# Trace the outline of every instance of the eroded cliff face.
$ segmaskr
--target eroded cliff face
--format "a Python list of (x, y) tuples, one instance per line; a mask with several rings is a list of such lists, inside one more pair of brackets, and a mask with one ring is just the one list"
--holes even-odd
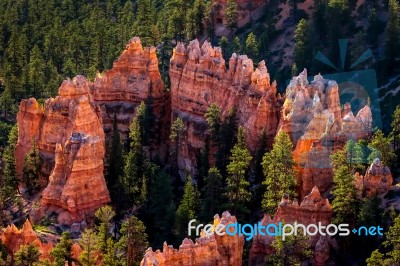
[[(309, 195), (305, 196), (303, 201), (299, 204), (296, 199), (292, 201), (285, 197), (284, 196), (272, 220), (269, 215), (265, 215), (260, 223), (264, 226), (271, 224), (277, 224), (283, 221), (288, 224), (292, 224), (295, 222), (307, 226), (310, 224), (316, 224), (320, 223), (324, 226), (330, 224), (332, 217), (332, 208), (328, 199), (323, 199), (317, 187), (314, 187)], [(265, 265), (269, 255), (270, 255), (275, 251), (271, 245), (276, 237), (266, 235), (268, 236), (255, 235), (250, 251), (249, 265)], [(328, 236), (323, 236), (319, 234), (311, 237), (309, 241), (312, 249), (314, 250), (314, 257), (312, 260), (317, 266), (323, 266), (329, 258), (330, 250), (330, 244), (333, 240)]]
[[(141, 263), (141, 266), (155, 266), (184, 265), (190, 266), (213, 265), (217, 266), (224, 265), (238, 266), (242, 265), (242, 257), (244, 241), (244, 237), (236, 235), (234, 236), (225, 235), (221, 236), (214, 234), (210, 236), (202, 236), (195, 241), (195, 243), (189, 239), (184, 239), (178, 250), (164, 243), (163, 251), (158, 250), (154, 252), (151, 248), (147, 250)], [(217, 214), (214, 218), (214, 227), (221, 223), (226, 226), (230, 224), (238, 222), (235, 217), (230, 215), (229, 212), (224, 212), (220, 218)]]
[(313, 81), (310, 84), (307, 79), (307, 72), (305, 69), (300, 75), (292, 79), (286, 90), (286, 97), (282, 111), (279, 128), (290, 135), (295, 148), (293, 154), (298, 170), (298, 184), (300, 187), (299, 192), (302, 198), (309, 193), (314, 186), (318, 187), (322, 193), (328, 192), (332, 185), (332, 172), (330, 160), (330, 155), (337, 150), (342, 148), (349, 139), (356, 140), (365, 136), (371, 132), (372, 122), (371, 108), (367, 105), (362, 108), (356, 116), (353, 115), (350, 104), (346, 103), (342, 109), (340, 103), (338, 86), (336, 82), (331, 80), (326, 80), (320, 75), (315, 76)]
[(11, 254), (13, 256), (19, 250), (21, 246), (26, 245), (32, 244), (39, 248), (41, 254), (40, 259), (42, 260), (50, 258), (50, 254), (53, 244), (51, 243), (42, 243), (33, 229), (31, 224), (28, 219), (24, 224), (20, 230), (13, 224), (9, 225), (3, 232), (0, 232), (0, 242), (2, 242)]
[[(105, 151), (105, 137), (102, 124), (102, 120), (99, 108), (95, 105), (89, 90), (89, 82), (82, 76), (78, 76), (71, 80), (65, 80), (59, 90), (59, 95), (54, 99), (46, 100), (44, 107), (40, 107), (35, 99), (23, 100), (18, 115), (18, 123), (19, 137), (15, 153), (17, 165), (21, 166), (25, 156), (34, 140), (39, 148), (40, 156), (43, 162), (42, 175), (46, 177), (50, 176), (47, 187), (42, 194), (42, 213), (49, 209), (56, 210), (59, 214), (59, 223), (70, 223), (84, 219), (85, 214), (109, 202), (110, 200), (103, 173), (104, 168), (103, 163)], [(18, 168), (20, 175), (22, 169)]]
[(129, 132), (129, 126), (139, 105), (143, 101), (151, 110), (153, 116), (151, 120), (151, 129), (154, 134), (153, 141), (149, 146), (160, 158), (164, 158), (166, 154), (166, 149), (165, 140), (168, 140), (169, 116), (169, 94), (166, 90), (158, 68), (158, 61), (155, 47), (149, 47), (143, 48), (139, 38), (135, 36), (129, 43), (118, 59), (114, 63), (112, 68), (103, 74), (98, 74), (91, 88), (94, 100), (98, 106), (100, 106), (103, 119), (104, 132), (108, 135), (112, 132), (112, 127), (114, 116), (116, 114), (118, 128), (124, 141), (127, 137)]
[(221, 108), (224, 117), (235, 107), (239, 124), (245, 128), (248, 146), (251, 150), (255, 150), (261, 132), (265, 131), (268, 140), (272, 140), (275, 135), (280, 114), (281, 100), (276, 94), (276, 84), (270, 82), (270, 77), (264, 61), (260, 62), (255, 70), (252, 60), (246, 56), (233, 54), (229, 62), (229, 69), (227, 69), (219, 47), (214, 48), (206, 41), (201, 47), (198, 41), (194, 40), (186, 47), (180, 42), (174, 50), (170, 66), (171, 94), (171, 103), (172, 121), (179, 117), (185, 122), (187, 138), (180, 147), (178, 165), (181, 170), (193, 169), (198, 155), (205, 144), (207, 125), (204, 115), (212, 102)]

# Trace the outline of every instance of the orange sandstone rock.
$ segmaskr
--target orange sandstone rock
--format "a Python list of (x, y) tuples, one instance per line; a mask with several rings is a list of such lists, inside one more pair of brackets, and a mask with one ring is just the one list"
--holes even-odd
[[(191, 240), (186, 238), (181, 245), (178, 250), (164, 243), (163, 251), (158, 250), (154, 252), (151, 248), (147, 250), (141, 263), (141, 266), (155, 266), (184, 265), (189, 266), (212, 265), (228, 265), (237, 266), (242, 265), (242, 257), (244, 241), (243, 236), (230, 236), (226, 235), (220, 236), (214, 234), (210, 236), (203, 236), (197, 239), (195, 243)], [(236, 218), (228, 213), (230, 212), (223, 212), (221, 219), (217, 214), (215, 217), (215, 225), (220, 223), (227, 225), (236, 222)]]
[(32, 227), (32, 226), (28, 219), (20, 230), (13, 224), (9, 225), (2, 233), (0, 231), (0, 240), (11, 253), (12, 256), (19, 250), (21, 246), (26, 245), (32, 244), (38, 247), (41, 254), (40, 259), (42, 260), (50, 258), (50, 252), (53, 246), (51, 243), (42, 243), (36, 234)]
[(229, 62), (229, 69), (227, 69), (219, 47), (213, 47), (206, 40), (201, 47), (198, 41), (194, 40), (187, 47), (180, 42), (174, 50), (170, 66), (171, 94), (171, 103), (172, 121), (179, 117), (185, 122), (187, 139), (181, 146), (178, 161), (178, 165), (181, 170), (192, 169), (196, 162), (196, 158), (205, 144), (207, 125), (204, 115), (210, 105), (214, 103), (220, 107), (225, 117), (232, 108), (236, 108), (239, 124), (245, 128), (249, 148), (253, 150), (256, 148), (258, 139), (263, 130), (271, 142), (275, 135), (280, 113), (281, 99), (276, 96), (276, 82), (270, 82), (270, 77), (264, 61), (260, 62), (255, 70), (252, 60), (246, 56), (233, 54)]
[[(328, 199), (323, 199), (317, 187), (314, 187), (309, 195), (305, 196), (303, 201), (299, 204), (296, 199), (291, 202), (287, 197), (283, 197), (281, 202), (272, 220), (271, 215), (264, 215), (264, 217), (260, 223), (264, 226), (271, 224), (277, 224), (281, 222), (292, 224), (295, 222), (305, 225), (314, 224), (318, 225), (319, 221), (322, 225), (326, 225), (330, 224), (332, 217), (332, 208)], [(249, 265), (265, 265), (267, 257), (274, 252), (274, 251), (271, 245), (274, 240), (274, 236), (267, 236), (255, 235), (250, 251)], [(315, 250), (313, 258), (315, 265), (323, 266), (329, 258), (330, 243), (334, 240), (318, 234), (310, 238), (311, 247)]]

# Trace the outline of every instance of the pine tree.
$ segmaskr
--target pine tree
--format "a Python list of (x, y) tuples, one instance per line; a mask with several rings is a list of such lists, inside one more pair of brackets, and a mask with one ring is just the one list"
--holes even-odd
[(384, 165), (390, 166), (395, 155), (392, 150), (391, 146), (391, 142), (390, 138), (385, 137), (382, 131), (381, 130), (377, 130), (374, 135), (369, 145), (367, 146), (373, 151), (370, 155), (370, 162), (372, 162), (377, 157), (381, 160)]
[(392, 126), (392, 131), (391, 133), (393, 137), (394, 148), (395, 152), (400, 146), (399, 143), (400, 145), (400, 105), (398, 105), (393, 113), (392, 117), (391, 128)]
[(79, 257), (80, 261), (80, 263), (84, 266), (95, 266), (97, 261), (98, 257), (97, 253), (99, 240), (95, 232), (91, 229), (85, 229), (85, 230), (82, 234), (80, 240), (79, 238), (79, 243), (82, 248), (82, 252)]
[(73, 240), (70, 235), (71, 234), (67, 231), (66, 231), (62, 233), (60, 241), (56, 246), (52, 249), (51, 254), (54, 260), (54, 266), (65, 266), (65, 262), (68, 262), (69, 266), (73, 261), (75, 259), (73, 259), (71, 251), (72, 250)]
[(214, 141), (218, 140), (219, 128), (220, 130), (221, 124), (221, 109), (214, 103), (212, 103), (207, 110), (207, 111), (204, 116), (205, 117), (211, 132), (211, 139), (215, 140)]
[(230, 205), (235, 215), (238, 210), (243, 212), (247, 212), (245, 205), (245, 203), (249, 202), (251, 198), (251, 194), (248, 190), (250, 183), (246, 179), (246, 174), (248, 170), (250, 162), (252, 158), (249, 151), (246, 146), (244, 129), (241, 127), (239, 127), (238, 134), (238, 138), (237, 142), (234, 146), (231, 151), (230, 162), (227, 168), (228, 176), (227, 181), (226, 194)]
[(27, 245), (22, 245), (19, 250), (19, 251), (15, 253), (14, 257), (15, 263), (16, 266), (31, 266), (35, 265), (35, 263), (39, 261), (40, 253), (38, 247), (37, 248), (34, 244), (31, 244)]
[(259, 45), (255, 35), (251, 32), (248, 36), (246, 40), (246, 44), (245, 47), (247, 55), (255, 62), (259, 61), (258, 60), (259, 52)]
[(196, 185), (192, 183), (192, 179), (190, 174), (186, 179), (183, 196), (177, 210), (175, 217), (175, 222), (176, 232), (179, 239), (181, 239), (187, 235), (187, 226), (190, 220), (196, 219), (196, 215), (198, 207), (199, 201), (199, 193)]
[(225, 60), (225, 61), (229, 60), (230, 53), (229, 52), (229, 43), (228, 39), (224, 36), (223, 35), (219, 41), (219, 45), (221, 48), (223, 57)]
[(226, 166), (228, 166), (230, 153), (237, 140), (238, 125), (237, 116), (237, 112), (235, 108), (232, 108), (229, 113), (228, 116), (223, 119), (221, 126), (219, 130), (218, 139), (218, 150), (216, 156), (216, 166), (221, 172), (222, 176), (226, 177)]
[(231, 32), (231, 36), (233, 36), (233, 32), (237, 25), (237, 5), (235, 1), (233, 0), (228, 0), (226, 5), (225, 14), (227, 21), (227, 26), (230, 30)]
[(110, 222), (116, 214), (114, 210), (113, 210), (111, 206), (106, 205), (98, 209), (95, 213), (95, 217), (99, 220), (100, 224), (97, 228), (98, 233), (97, 233), (99, 240), (99, 250), (104, 254), (107, 250), (108, 244), (108, 239), (112, 237), (109, 231), (111, 226)]
[(309, 240), (307, 236), (303, 236), (299, 231), (299, 235), (293, 235), (288, 237), (284, 240), (280, 237), (276, 237), (271, 246), (274, 250), (274, 252), (268, 259), (268, 265), (301, 265), (302, 261), (306, 260), (313, 257), (313, 252), (311, 248)]
[(35, 97), (42, 96), (43, 92), (44, 92), (43, 87), (45, 83), (45, 75), (44, 77), (46, 64), (42, 56), (41, 52), (38, 47), (38, 46), (35, 45), (31, 52), (29, 64), (29, 79), (30, 85), (32, 89), (32, 95)]
[(294, 54), (294, 60), (298, 69), (302, 69), (306, 67), (307, 59), (309, 56), (309, 45), (308, 36), (309, 28), (306, 20), (305, 19), (301, 19), (297, 25), (295, 32), (294, 39), (295, 43)]
[(172, 124), (171, 127), (170, 136), (171, 146), (171, 150), (170, 152), (173, 159), (173, 168), (176, 172), (178, 168), (178, 164), (179, 150), (184, 132), (186, 131), (185, 125), (182, 119), (178, 117)]
[(30, 151), (26, 154), (24, 161), (22, 178), (22, 182), (23, 182), (27, 189), (28, 193), (32, 193), (36, 191), (39, 187), (39, 183), (41, 164), (39, 152), (38, 148), (35, 141), (32, 142)]
[(242, 45), (240, 40), (238, 36), (236, 36), (233, 38), (232, 45), (232, 52), (237, 54), (241, 54), (243, 52), (242, 49)]
[(292, 156), (292, 150), (293, 146), (289, 136), (286, 132), (282, 131), (281, 130), (275, 138), (272, 150), (264, 155), (262, 164), (265, 180), (263, 183), (266, 187), (262, 202), (262, 207), (264, 211), (270, 214), (274, 214), (276, 210), (283, 194), (288, 194), (292, 198), (296, 197), (295, 186), (296, 186), (293, 155)]
[(117, 244), (118, 248), (122, 251), (123, 257), (125, 258), (127, 266), (139, 264), (149, 244), (147, 240), (146, 228), (142, 221), (133, 215), (130, 215), (123, 223), (121, 229), (121, 237)]
[(143, 204), (144, 200), (141, 196), (142, 194), (140, 190), (142, 187), (142, 180), (144, 168), (143, 167), (144, 160), (145, 158), (142, 145), (141, 130), (138, 118), (136, 116), (133, 120), (130, 126), (129, 138), (130, 140), (130, 148), (128, 154), (126, 155), (124, 169), (123, 182), (124, 188), (129, 199), (129, 201), (139, 206)]
[(114, 113), (113, 125), (113, 129), (111, 139), (111, 145), (109, 151), (108, 163), (109, 167), (108, 169), (108, 173), (106, 177), (107, 185), (111, 190), (117, 182), (117, 181), (123, 174), (123, 167), (122, 148), (119, 130), (118, 129), (118, 124), (116, 114)]
[(207, 222), (212, 220), (214, 215), (220, 212), (221, 208), (220, 207), (223, 201), (222, 197), (223, 193), (223, 185), (222, 181), (223, 179), (219, 170), (215, 167), (209, 168), (208, 174), (205, 178), (205, 184), (202, 190), (204, 197), (201, 202), (201, 208), (200, 217), (202, 222)]
[(18, 186), (19, 182), (16, 172), (16, 167), (14, 153), (15, 148), (18, 138), (18, 129), (17, 125), (14, 125), (11, 130), (9, 135), (8, 142), (8, 146), (5, 150), (3, 154), (4, 167), (3, 174), (3, 183), (1, 188), (2, 192), (6, 199), (13, 199), (15, 194), (18, 190)]
[(137, 15), (136, 20), (134, 24), (134, 34), (140, 37), (143, 45), (146, 46), (155, 45), (159, 41), (156, 36), (152, 36), (150, 29), (155, 25), (156, 11), (152, 0), (139, 0), (137, 3)]
[(334, 223), (338, 224), (345, 223), (354, 224), (355, 214), (357, 210), (356, 206), (357, 202), (356, 195), (356, 189), (353, 175), (348, 161), (346, 147), (331, 155), (332, 167), (334, 175), (333, 180), (334, 185), (332, 193), (335, 199), (332, 201), (332, 205), (334, 216)]

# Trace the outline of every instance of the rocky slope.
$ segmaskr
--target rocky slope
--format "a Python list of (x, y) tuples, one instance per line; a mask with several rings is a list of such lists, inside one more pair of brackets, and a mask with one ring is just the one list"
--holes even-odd
[(170, 69), (171, 91), (171, 110), (172, 121), (179, 117), (185, 122), (187, 138), (180, 147), (178, 167), (182, 170), (193, 169), (198, 155), (205, 144), (207, 124), (204, 115), (210, 105), (214, 103), (220, 107), (225, 117), (232, 108), (236, 108), (239, 125), (245, 127), (248, 146), (251, 150), (255, 150), (260, 133), (264, 130), (270, 143), (275, 135), (280, 115), (281, 100), (276, 94), (276, 84), (270, 81), (270, 77), (264, 61), (260, 62), (255, 70), (252, 60), (245, 55), (239, 55), (233, 54), (229, 62), (229, 68), (227, 69), (219, 47), (212, 47), (206, 40), (201, 47), (198, 41), (194, 40), (187, 46), (181, 43), (175, 48), (171, 60)]
[[(147, 250), (141, 263), (141, 266), (155, 266), (184, 265), (190, 266), (211, 265), (225, 265), (238, 266), (242, 265), (242, 257), (244, 241), (243, 235), (241, 236), (230, 236), (226, 235), (220, 236), (214, 234), (210, 236), (203, 236), (195, 240), (195, 244), (192, 240), (185, 238), (178, 250), (164, 243), (163, 251), (158, 250), (154, 252), (151, 248)], [(220, 218), (217, 214), (214, 218), (214, 227), (221, 223), (226, 226), (236, 222), (236, 218), (228, 213), (230, 212), (224, 212)]]
[[(89, 82), (82, 76), (78, 76), (72, 80), (65, 80), (59, 90), (59, 95), (54, 99), (48, 99), (41, 108), (35, 99), (23, 100), (18, 115), (18, 129), (19, 133), (17, 146), (15, 152), (17, 165), (22, 166), (25, 155), (34, 141), (39, 147), (40, 156), (43, 162), (42, 173), (44, 177), (49, 176), (48, 184), (42, 195), (42, 213), (55, 208), (59, 214), (59, 223), (70, 223), (84, 219), (86, 212), (92, 211), (110, 201), (109, 194), (105, 182), (103, 173), (104, 169), (103, 162), (105, 151), (105, 139), (100, 110), (94, 103), (92, 96), (89, 91)], [(21, 166), (17, 171), (21, 175)]]
[[(283, 198), (272, 220), (269, 215), (265, 215), (260, 223), (265, 226), (269, 224), (277, 224), (282, 221), (293, 224), (295, 222), (307, 226), (310, 224), (316, 224), (320, 223), (325, 226), (330, 224), (332, 216), (332, 209), (328, 199), (323, 199), (317, 187), (314, 187), (309, 195), (305, 196), (303, 201), (299, 204), (296, 199), (292, 201), (285, 197)], [(265, 265), (268, 255), (272, 254), (274, 251), (271, 245), (274, 240), (274, 236), (264, 236), (258, 235), (254, 237), (250, 252), (249, 265)], [(323, 266), (329, 258), (330, 252), (330, 243), (334, 241), (328, 237), (317, 234), (310, 238), (311, 247), (315, 250), (313, 259), (314, 265)]]
[(355, 117), (351, 110), (351, 106), (347, 103), (341, 108), (338, 85), (335, 81), (325, 79), (319, 75), (315, 76), (313, 81), (309, 82), (307, 78), (307, 71), (305, 70), (297, 76), (292, 79), (286, 90), (286, 96), (281, 115), (279, 129), (287, 132), (291, 137), (295, 148), (293, 153), (298, 169), (298, 175), (299, 193), (303, 197), (309, 193), (314, 186), (318, 187), (322, 193), (328, 192), (332, 185), (332, 172), (330, 162), (330, 155), (338, 149), (342, 148), (349, 139), (356, 140), (365, 136), (371, 132), (372, 122), (372, 116), (370, 107), (366, 104)]

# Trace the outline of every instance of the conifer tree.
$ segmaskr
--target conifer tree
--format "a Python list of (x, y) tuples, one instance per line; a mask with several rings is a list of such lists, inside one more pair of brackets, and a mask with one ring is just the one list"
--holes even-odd
[(348, 161), (346, 147), (334, 153), (331, 157), (332, 167), (334, 175), (333, 180), (334, 185), (332, 193), (335, 199), (332, 201), (332, 205), (334, 216), (334, 223), (338, 224), (345, 223), (354, 224), (355, 216), (357, 208), (356, 189), (353, 175)]
[(134, 26), (134, 31), (135, 35), (140, 36), (143, 46), (147, 46), (154, 45), (159, 41), (156, 36), (152, 36), (151, 28), (155, 25), (155, 21), (156, 15), (155, 6), (153, 5), (153, 1), (149, 0), (139, 0), (137, 3), (137, 15), (136, 20)]
[(288, 237), (284, 240), (280, 237), (275, 237), (275, 241), (271, 245), (275, 252), (268, 258), (268, 265), (301, 265), (302, 261), (309, 259), (313, 256), (313, 252), (310, 245), (308, 237), (301, 234), (303, 232), (299, 232), (297, 235), (293, 235)]
[(252, 158), (249, 151), (246, 146), (244, 129), (239, 126), (237, 142), (234, 146), (231, 151), (230, 162), (227, 168), (228, 176), (227, 180), (226, 195), (229, 201), (230, 206), (235, 215), (238, 210), (243, 212), (247, 211), (245, 204), (250, 201), (251, 195), (248, 189), (250, 183), (246, 178), (246, 174), (248, 170), (250, 162)]
[(265, 180), (263, 183), (266, 187), (262, 202), (262, 207), (264, 211), (270, 214), (275, 213), (281, 199), (284, 194), (288, 194), (290, 198), (294, 198), (296, 196), (295, 187), (296, 185), (294, 167), (294, 162), (292, 152), (292, 148), (293, 146), (289, 136), (286, 132), (282, 131), (281, 130), (275, 138), (272, 150), (264, 155), (262, 164)]
[(83, 250), (79, 257), (80, 261), (80, 263), (84, 266), (92, 266), (96, 265), (96, 262), (98, 258), (98, 255), (96, 251), (98, 250), (99, 239), (96, 234), (92, 229), (85, 229), (85, 230), (82, 234), (80, 240), (79, 238), (79, 243)]
[(215, 167), (209, 168), (208, 174), (205, 178), (205, 184), (202, 190), (204, 197), (201, 202), (201, 208), (200, 217), (202, 222), (206, 222), (211, 221), (214, 215), (220, 212), (221, 208), (220, 207), (223, 201), (222, 197), (223, 195), (223, 185), (222, 181), (223, 179), (219, 170)]
[(381, 130), (377, 130), (368, 146), (372, 151), (369, 157), (371, 163), (377, 157), (381, 160), (384, 165), (389, 166), (391, 165), (393, 158), (394, 160), (395, 155), (392, 150), (391, 145), (391, 139), (387, 137), (386, 138), (384, 134)]
[(130, 266), (139, 264), (149, 244), (147, 240), (146, 228), (142, 221), (141, 221), (135, 216), (131, 214), (123, 223), (121, 229), (121, 237), (118, 242), (116, 246), (120, 249), (123, 255), (122, 256), (125, 260), (124, 265)]
[(187, 226), (190, 220), (196, 219), (196, 214), (198, 209), (199, 199), (199, 193), (196, 185), (192, 183), (192, 179), (189, 174), (186, 179), (183, 196), (177, 210), (175, 217), (175, 224), (177, 236), (181, 238), (185, 237), (187, 233)]
[(142, 186), (143, 174), (144, 169), (143, 165), (145, 157), (143, 151), (141, 133), (141, 128), (137, 117), (133, 119), (133, 120), (130, 126), (129, 138), (130, 140), (130, 146), (128, 154), (126, 155), (124, 169), (123, 182), (124, 188), (129, 199), (129, 201), (139, 206), (143, 204), (145, 200), (141, 197), (142, 193), (141, 190)]
[(235, 1), (233, 0), (228, 0), (227, 3), (225, 11), (225, 15), (227, 20), (227, 25), (231, 32), (231, 36), (233, 36), (233, 32), (237, 25), (237, 5)]
[(69, 266), (73, 261), (73, 256), (71, 252), (73, 243), (73, 241), (70, 235), (69, 231), (66, 231), (62, 233), (60, 241), (51, 251), (51, 255), (54, 259), (54, 266), (64, 266), (67, 261)]
[(172, 145), (171, 150), (170, 152), (172, 157), (173, 168), (176, 172), (178, 168), (177, 162), (179, 154), (179, 148), (181, 144), (182, 138), (185, 131), (186, 130), (185, 125), (182, 119), (178, 117), (172, 124), (171, 127), (170, 135), (171, 147)]
[(38, 47), (38, 46), (35, 45), (31, 52), (29, 66), (29, 79), (32, 90), (32, 95), (35, 97), (42, 96), (43, 91), (43, 87), (45, 79), (45, 69), (46, 65), (44, 59), (42, 58), (42, 54)]
[(18, 186), (19, 182), (16, 172), (16, 167), (14, 153), (15, 148), (18, 138), (18, 129), (17, 125), (14, 125), (11, 130), (9, 135), (8, 142), (8, 146), (5, 150), (3, 154), (4, 167), (3, 174), (3, 183), (1, 188), (2, 192), (6, 199), (13, 198), (15, 194), (18, 190)]
[(307, 59), (309, 56), (309, 47), (308, 40), (309, 28), (306, 20), (305, 19), (301, 19), (297, 25), (295, 32), (294, 39), (295, 43), (294, 54), (294, 58), (297, 68), (301, 70), (306, 67), (306, 63)]
[(248, 36), (246, 40), (245, 47), (247, 55), (255, 62), (253, 63), (257, 63), (259, 54), (259, 45), (257, 40), (256, 37), (252, 31)]
[(109, 232), (111, 224), (110, 223), (116, 213), (115, 212), (112, 208), (112, 207), (107, 205), (98, 209), (95, 213), (95, 217), (99, 220), (100, 224), (97, 228), (97, 233), (99, 240), (99, 250), (104, 254), (107, 250), (108, 243), (108, 239), (111, 238), (111, 234)]
[(39, 261), (40, 253), (38, 247), (37, 248), (34, 244), (31, 244), (27, 245), (22, 245), (19, 250), (19, 251), (15, 253), (14, 257), (15, 263), (16, 266), (31, 266), (35, 265), (35, 263)]
[(215, 141), (219, 140), (218, 139), (218, 136), (221, 125), (221, 109), (214, 103), (212, 103), (208, 109), (204, 116), (205, 116), (207, 122), (211, 132), (211, 139)]
[(108, 161), (108, 165), (109, 165), (107, 177), (106, 179), (108, 187), (112, 190), (117, 181), (123, 174), (123, 167), (122, 148), (119, 130), (118, 129), (118, 124), (116, 114), (114, 113), (113, 125), (113, 129), (111, 139), (111, 144), (109, 152)]
[(32, 193), (36, 191), (39, 187), (39, 181), (41, 165), (40, 157), (38, 148), (35, 142), (35, 141), (32, 142), (30, 151), (26, 154), (24, 161), (22, 179), (22, 181), (25, 185), (28, 191), (28, 193)]

